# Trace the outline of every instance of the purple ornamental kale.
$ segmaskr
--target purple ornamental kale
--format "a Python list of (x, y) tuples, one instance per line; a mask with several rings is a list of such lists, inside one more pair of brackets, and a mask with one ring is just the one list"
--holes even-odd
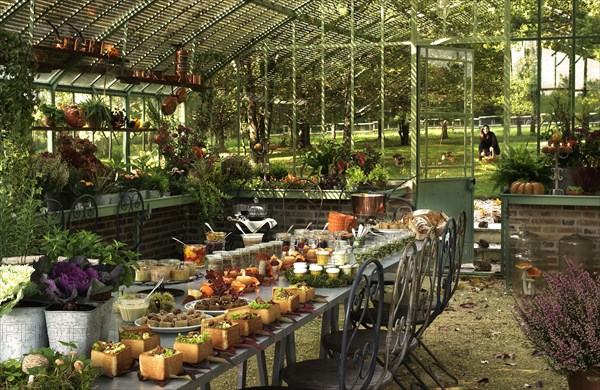
[(55, 263), (54, 267), (49, 276), (56, 284), (56, 286), (64, 295), (71, 296), (73, 290), (77, 290), (77, 295), (84, 297), (86, 296), (91, 284), (91, 279), (100, 277), (94, 269), (88, 268), (88, 273), (82, 269), (76, 264), (66, 261)]

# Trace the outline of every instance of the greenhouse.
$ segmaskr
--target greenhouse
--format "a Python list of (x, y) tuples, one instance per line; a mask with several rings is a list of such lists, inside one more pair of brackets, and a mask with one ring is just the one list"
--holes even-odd
[(513, 388), (598, 389), (600, 378), (600, 3), (595, 0), (94, 0), (0, 0), (0, 361), (0, 389), (157, 389), (279, 389)]

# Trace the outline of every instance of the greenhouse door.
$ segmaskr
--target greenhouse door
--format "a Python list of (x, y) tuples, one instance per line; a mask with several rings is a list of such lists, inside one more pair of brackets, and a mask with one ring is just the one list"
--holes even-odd
[(417, 208), (442, 210), (449, 216), (457, 218), (462, 210), (466, 210), (467, 218), (463, 263), (473, 263), (473, 199), (474, 177), (473, 112), (473, 50), (433, 46), (419, 46), (417, 60), (417, 110), (418, 115), (416, 149), (417, 157)]

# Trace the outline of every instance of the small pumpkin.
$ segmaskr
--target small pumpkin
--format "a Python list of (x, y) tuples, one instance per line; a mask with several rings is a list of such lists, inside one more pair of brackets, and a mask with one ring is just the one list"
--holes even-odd
[(176, 94), (178, 102), (179, 103), (184, 103), (187, 99), (188, 93), (186, 88), (182, 87), (181, 87), (177, 89), (175, 94)]
[(511, 184), (510, 189), (510, 194), (528, 194), (541, 195), (545, 192), (543, 184), (539, 182), (532, 182), (516, 181)]
[(161, 110), (164, 115), (172, 115), (175, 111), (177, 107), (178, 103), (178, 100), (176, 96), (172, 95), (171, 95), (164, 99), (162, 106), (161, 105)]

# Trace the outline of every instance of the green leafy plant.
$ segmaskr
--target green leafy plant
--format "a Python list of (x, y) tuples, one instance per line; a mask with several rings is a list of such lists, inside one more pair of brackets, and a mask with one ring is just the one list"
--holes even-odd
[(91, 173), (90, 180), (93, 184), (95, 188), (96, 194), (109, 194), (121, 192), (121, 188), (119, 184), (116, 180), (116, 174), (112, 169), (108, 167), (103, 168)]
[(113, 267), (119, 265), (123, 265), (123, 275), (118, 285), (130, 286), (135, 277), (135, 271), (138, 267), (137, 260), (138, 254), (132, 251), (124, 249), (126, 244), (115, 240), (111, 243), (104, 242), (98, 234), (83, 230), (75, 233), (57, 229), (53, 229), (43, 237), (41, 247), (42, 252), (55, 261), (60, 256), (71, 258), (77, 256), (83, 256), (90, 259), (98, 259), (100, 263)]
[(40, 113), (44, 116), (46, 125), (52, 127), (66, 127), (65, 115), (63, 110), (54, 106), (54, 105), (43, 103), (39, 107)]
[(96, 96), (92, 96), (92, 97), (79, 104), (79, 108), (83, 109), (85, 114), (86, 119), (89, 127), (94, 128), (106, 128), (110, 123), (112, 118), (110, 109), (108, 105), (100, 98)]
[(567, 187), (567, 190), (570, 191), (583, 191), (583, 188), (581, 186), (577, 185), (571, 185)]
[(361, 168), (357, 166), (352, 166), (347, 169), (345, 173), (346, 181), (346, 188), (353, 189), (357, 187), (362, 184), (366, 184), (368, 180), (367, 176)]
[(337, 158), (342, 154), (344, 149), (343, 146), (331, 140), (328, 140), (317, 145), (300, 157), (302, 164), (311, 168), (312, 170), (309, 175), (318, 174), (327, 175)]
[(373, 184), (378, 183), (384, 183), (384, 184), (389, 180), (390, 174), (388, 169), (386, 168), (381, 164), (376, 164), (375, 166), (367, 176), (367, 178), (368, 182)]
[[(91, 389), (93, 382), (101, 373), (101, 369), (91, 365), (91, 360), (74, 352), (64, 355), (49, 348), (43, 348), (32, 351), (24, 357), (22, 362), (12, 359), (0, 364), (0, 388), (9, 390), (30, 389)], [(61, 343), (75, 350), (77, 346), (72, 343)], [(29, 375), (33, 375), (33, 383), (28, 383)]]
[(546, 155), (538, 154), (526, 149), (526, 147), (522, 146), (515, 148), (509, 145), (505, 149), (496, 165), (496, 170), (492, 172), (490, 177), (494, 183), (495, 188), (499, 188), (503, 186), (508, 185), (517, 180), (530, 181), (537, 181), (547, 185), (550, 184), (552, 162)]
[(38, 185), (41, 188), (46, 192), (52, 192), (57, 193), (62, 191), (67, 185), (69, 181), (69, 165), (61, 159), (60, 156), (47, 152), (39, 155), (35, 155), (32, 159), (32, 169), (36, 174)]

